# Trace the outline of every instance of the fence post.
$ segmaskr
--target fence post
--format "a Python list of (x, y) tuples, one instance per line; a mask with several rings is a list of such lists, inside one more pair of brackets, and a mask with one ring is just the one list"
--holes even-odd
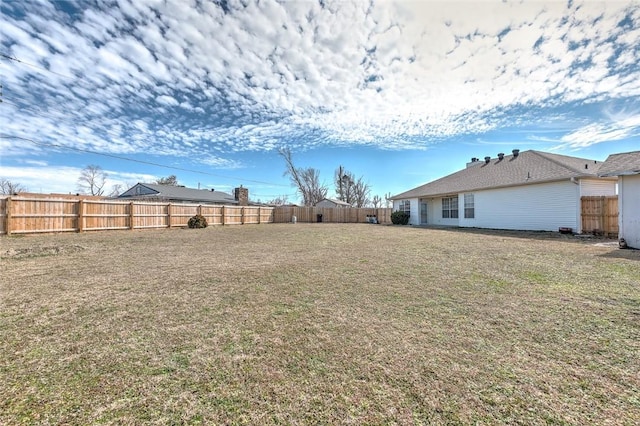
[(225, 206), (223, 205), (221, 209), (221, 224), (224, 225), (225, 225)]
[(78, 214), (77, 218), (78, 222), (78, 231), (79, 233), (83, 232), (84, 226), (83, 227), (84, 217), (84, 200), (80, 199), (78, 203)]
[(261, 224), (261, 209), (262, 208), (258, 207), (258, 224)]
[(244, 224), (245, 220), (245, 208), (243, 207), (241, 207), (240, 210), (241, 224)]
[(606, 227), (606, 201), (605, 196), (600, 196), (600, 223), (602, 228), (602, 232), (605, 237), (606, 235), (607, 230)]
[(130, 230), (133, 230), (134, 228), (134, 203), (132, 200), (129, 204), (129, 222), (130, 220), (129, 226)]
[(202, 209), (202, 205), (200, 205), (202, 204), (198, 205), (197, 210), (197, 215), (201, 215)]
[(9, 236), (11, 232), (11, 205), (12, 207), (11, 197), (7, 197), (6, 202), (6, 232), (7, 236)]
[(171, 210), (172, 204), (170, 203), (168, 203), (167, 208), (167, 212), (168, 228), (170, 228), (172, 227), (172, 223)]

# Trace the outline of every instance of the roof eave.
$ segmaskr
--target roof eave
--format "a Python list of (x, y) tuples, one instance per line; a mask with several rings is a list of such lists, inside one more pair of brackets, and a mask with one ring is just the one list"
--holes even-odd
[(617, 171), (606, 173), (599, 176), (605, 178), (608, 177), (627, 176), (640, 174), (640, 170), (629, 170), (625, 171)]
[(573, 176), (562, 178), (558, 178), (542, 180), (536, 180), (527, 182), (512, 184), (484, 187), (465, 188), (457, 191), (451, 191), (431, 194), (431, 193), (426, 194), (414, 195), (410, 197), (400, 197), (390, 198), (391, 200), (413, 198), (435, 198), (454, 195), (455, 194), (465, 193), (478, 191), (482, 191), (515, 187), (528, 185), (548, 183), (556, 182), (569, 181), (573, 179), (599, 178), (599, 176), (590, 174), (585, 174), (583, 175)]

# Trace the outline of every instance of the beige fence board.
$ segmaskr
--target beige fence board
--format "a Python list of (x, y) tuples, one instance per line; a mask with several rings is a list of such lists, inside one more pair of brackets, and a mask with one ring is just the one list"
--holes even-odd
[(247, 207), (156, 202), (146, 202), (114, 200), (43, 198), (16, 197), (0, 198), (0, 233), (11, 234), (70, 232), (127, 229), (145, 229), (187, 226), (189, 218), (199, 213), (206, 217), (208, 225), (273, 223), (274, 209), (270, 207)]
[(314, 223), (318, 222), (318, 215), (322, 215), (322, 222), (335, 223), (364, 223), (368, 222), (368, 217), (375, 216), (379, 223), (387, 224), (391, 222), (390, 217), (392, 208), (324, 208), (291, 206), (279, 206), (274, 209), (273, 221), (276, 223), (285, 223), (291, 222), (294, 215), (297, 222), (306, 223)]
[(591, 233), (599, 235), (603, 235), (613, 237), (617, 236), (619, 231), (618, 218), (618, 196), (583, 196), (581, 199), (581, 217), (582, 233), (587, 234)]

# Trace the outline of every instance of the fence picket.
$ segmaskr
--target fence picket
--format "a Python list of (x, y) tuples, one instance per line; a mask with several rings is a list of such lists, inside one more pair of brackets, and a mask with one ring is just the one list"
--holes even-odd
[(374, 215), (379, 223), (390, 223), (391, 208), (325, 208), (286, 206), (271, 207), (261, 206), (231, 206), (112, 200), (48, 198), (15, 196), (0, 199), (0, 234), (21, 234), (55, 232), (77, 232), (122, 229), (137, 229), (186, 227), (189, 218), (196, 214), (204, 215), (210, 225), (234, 225), (280, 223), (291, 223), (294, 215), (300, 223), (316, 223), (322, 214), (322, 222), (335, 223), (364, 223)]

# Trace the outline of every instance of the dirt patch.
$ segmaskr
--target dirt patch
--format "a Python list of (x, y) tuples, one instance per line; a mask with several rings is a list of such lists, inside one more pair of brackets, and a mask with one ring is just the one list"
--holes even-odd
[(62, 246), (54, 245), (49, 246), (18, 248), (11, 248), (0, 251), (0, 258), (4, 259), (9, 258), (18, 259), (22, 258), (39, 257), (51, 256), (66, 253), (73, 253), (84, 250), (84, 247), (77, 245)]

